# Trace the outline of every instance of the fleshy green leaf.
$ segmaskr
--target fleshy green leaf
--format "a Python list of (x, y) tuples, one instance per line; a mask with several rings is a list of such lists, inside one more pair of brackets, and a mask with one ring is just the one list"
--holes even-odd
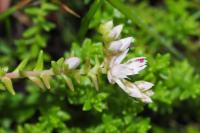
[(60, 73), (60, 69), (55, 61), (53, 61), (51, 62), (51, 66), (53, 70), (53, 71), (55, 74), (59, 74)]
[(2, 80), (3, 83), (8, 91), (13, 95), (15, 95), (15, 93), (12, 83), (11, 79), (7, 77), (3, 77)]
[(14, 71), (14, 72), (18, 72), (24, 69), (29, 60), (29, 57), (28, 57), (24, 59), (17, 67)]
[(62, 66), (64, 62), (64, 58), (63, 57), (61, 58), (56, 62), (58, 66), (58, 67), (62, 67)]
[(40, 76), (43, 82), (46, 87), (46, 88), (50, 89), (51, 88), (50, 84), (51, 76), (47, 75), (49, 74), (44, 73), (43, 72)]
[(34, 69), (34, 70), (38, 71), (43, 69), (44, 59), (43, 55), (44, 57), (43, 52), (44, 51), (40, 51), (36, 65)]
[(0, 67), (0, 76), (4, 76), (8, 70), (8, 67)]
[(47, 90), (46, 89), (43, 83), (40, 78), (36, 77), (29, 77), (30, 80), (43, 90)]
[(70, 90), (74, 91), (74, 87), (71, 79), (65, 75), (62, 75), (62, 76), (66, 82), (68, 86), (70, 89)]

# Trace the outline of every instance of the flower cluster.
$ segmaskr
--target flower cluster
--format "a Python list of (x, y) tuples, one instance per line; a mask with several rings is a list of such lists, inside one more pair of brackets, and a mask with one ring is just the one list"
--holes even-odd
[(106, 44), (106, 53), (107, 55), (103, 65), (106, 70), (107, 76), (108, 79), (111, 84), (118, 84), (120, 88), (132, 97), (136, 98), (142, 101), (143, 102), (148, 103), (152, 102), (151, 98), (149, 98), (153, 95), (153, 91), (149, 89), (154, 85), (152, 83), (144, 81), (137, 81), (133, 83), (127, 80), (128, 76), (134, 75), (137, 74), (146, 67), (146, 61), (145, 57), (141, 57), (129, 59), (126, 63), (122, 63), (123, 60), (126, 56), (129, 50), (130, 44), (134, 41), (133, 37), (129, 37), (121, 39), (120, 40), (120, 35), (123, 27), (124, 26), (120, 25), (113, 27), (113, 23), (114, 22), (110, 21), (100, 27), (100, 31), (103, 35), (104, 40)]

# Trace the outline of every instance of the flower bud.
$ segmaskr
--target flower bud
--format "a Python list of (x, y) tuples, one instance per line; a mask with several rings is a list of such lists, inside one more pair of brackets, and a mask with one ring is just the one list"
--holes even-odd
[(109, 50), (113, 51), (114, 52), (122, 52), (129, 48), (130, 45), (133, 40), (133, 38), (131, 37), (126, 37), (128, 38), (120, 39), (121, 40), (111, 42), (110, 47), (109, 45)]
[(134, 84), (142, 91), (146, 91), (150, 89), (151, 87), (152, 89), (153, 84), (149, 82), (143, 81), (136, 81)]
[(69, 69), (74, 69), (78, 67), (80, 63), (80, 59), (77, 57), (71, 57), (67, 59), (66, 58), (64, 63), (67, 64)]
[(111, 40), (115, 40), (119, 38), (120, 35), (123, 28), (123, 25), (118, 25), (114, 27), (109, 33), (109, 35), (108, 35)]
[(112, 31), (113, 25), (113, 21), (109, 21), (105, 23), (101, 25), (100, 24), (99, 31), (100, 33), (104, 35), (105, 34), (107, 34), (111, 29)]

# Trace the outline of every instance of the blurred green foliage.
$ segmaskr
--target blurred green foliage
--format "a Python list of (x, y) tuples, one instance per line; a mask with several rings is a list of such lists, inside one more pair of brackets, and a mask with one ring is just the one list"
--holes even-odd
[[(113, 20), (115, 24), (124, 24), (123, 36), (132, 36), (136, 39), (127, 58), (141, 56), (146, 56), (148, 61), (148, 68), (139, 75), (135, 76), (132, 80), (139, 79), (144, 79), (154, 83), (153, 91), (155, 92), (152, 104), (146, 105), (127, 96), (121, 89), (114, 85), (109, 85), (105, 76), (100, 77), (100, 90), (96, 91), (91, 79), (86, 75), (81, 76), (80, 81), (73, 79), (75, 91), (71, 91), (65, 84), (65, 80), (59, 76), (52, 80), (52, 89), (46, 92), (42, 92), (34, 85), (30, 82), (25, 80), (17, 80), (14, 84), (17, 93), (13, 97), (7, 92), (0, 89), (0, 133), (12, 133), (16, 132), (21, 133), (52, 133), (50, 132), (69, 133), (133, 133), (200, 133), (200, 79), (199, 73), (200, 41), (200, 12), (199, 8), (200, 2), (197, 0), (140, 0), (85, 0), (80, 2), (70, 1), (64, 1), (65, 4), (69, 5), (72, 9), (77, 11), (82, 17), (76, 18), (60, 11), (59, 6), (52, 1), (40, 0), (26, 6), (18, 12), (26, 14), (30, 21), (30, 25), (24, 25), (13, 15), (1, 20), (0, 24), (1, 28), (0, 35), (0, 65), (3, 70), (7, 65), (11, 70), (15, 68), (19, 60), (29, 57), (32, 62), (27, 64), (30, 69), (35, 62), (40, 50), (44, 49), (46, 57), (46, 61), (52, 59), (56, 60), (60, 55), (69, 56), (76, 56), (80, 57), (83, 64), (80, 69), (89, 69), (97, 63), (102, 61), (104, 57), (103, 52), (103, 46), (101, 37), (96, 31), (101, 23), (109, 20)], [(56, 21), (52, 21), (48, 16), (55, 16)], [(46, 62), (44, 67), (51, 66)]]

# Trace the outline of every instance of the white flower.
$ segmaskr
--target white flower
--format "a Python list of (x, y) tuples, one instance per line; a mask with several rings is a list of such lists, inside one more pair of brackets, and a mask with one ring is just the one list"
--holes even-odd
[(129, 48), (129, 47), (132, 41), (133, 43), (134, 39), (132, 37), (128, 37), (126, 38), (111, 42), (108, 49), (111, 51), (116, 52), (122, 52)]
[(128, 48), (127, 50), (123, 52), (123, 53), (118, 56), (114, 56), (110, 62), (110, 64), (109, 69), (107, 73), (108, 79), (110, 83), (114, 83), (119, 79), (124, 79), (128, 77), (126, 76), (134, 75), (139, 73), (139, 71), (143, 70), (146, 66), (146, 61), (144, 57), (140, 57), (131, 59), (126, 62), (127, 63), (121, 64), (120, 64), (125, 57), (128, 51)]
[(122, 90), (126, 92), (129, 96), (139, 99), (143, 102), (147, 103), (151, 103), (152, 101), (150, 97), (153, 95), (153, 91), (149, 89), (154, 85), (152, 83), (144, 81), (137, 81), (134, 83), (128, 82), (130, 81), (124, 80), (129, 76), (137, 74), (146, 67), (146, 61), (145, 57), (141, 57), (133, 58), (124, 63), (121, 63), (126, 56), (128, 52), (129, 49), (126, 49), (126, 50), (118, 55), (112, 57), (111, 61), (109, 63), (109, 70), (107, 71), (107, 75), (109, 82), (113, 84), (116, 83), (117, 83)]
[(152, 90), (149, 89), (154, 85), (152, 83), (144, 81), (138, 81), (134, 83), (128, 82), (130, 81), (122, 80), (116, 80), (116, 82), (122, 89), (123, 90), (130, 96), (141, 100), (143, 102), (147, 103), (151, 103), (152, 101), (150, 97), (154, 94)]
[(71, 57), (67, 59), (66, 58), (64, 63), (67, 64), (69, 69), (74, 69), (78, 67), (80, 63), (80, 59), (77, 57)]

